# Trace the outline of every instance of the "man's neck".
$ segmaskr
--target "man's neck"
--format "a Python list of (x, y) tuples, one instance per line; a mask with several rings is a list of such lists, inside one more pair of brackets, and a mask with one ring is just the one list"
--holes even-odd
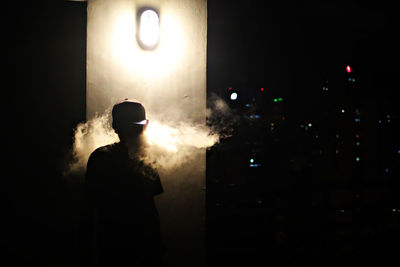
[(132, 138), (127, 140), (122, 141), (122, 143), (126, 148), (128, 152), (129, 158), (134, 159), (132, 158), (137, 158), (141, 156), (142, 156), (143, 150), (143, 141), (140, 135), (136, 138)]

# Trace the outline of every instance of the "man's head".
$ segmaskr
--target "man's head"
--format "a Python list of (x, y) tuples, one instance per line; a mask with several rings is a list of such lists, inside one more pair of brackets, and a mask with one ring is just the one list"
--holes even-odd
[(114, 129), (119, 136), (122, 141), (128, 140), (132, 138), (135, 138), (142, 134), (144, 129), (148, 123), (146, 116), (145, 110), (142, 104), (135, 101), (125, 100), (122, 102), (118, 103), (113, 107), (112, 112), (112, 118), (113, 120), (112, 125)]

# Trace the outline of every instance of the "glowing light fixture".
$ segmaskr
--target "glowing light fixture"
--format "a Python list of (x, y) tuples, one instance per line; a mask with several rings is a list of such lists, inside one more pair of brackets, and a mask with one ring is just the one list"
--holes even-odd
[(139, 10), (138, 14), (138, 18), (137, 39), (140, 47), (146, 50), (150, 50), (155, 49), (159, 42), (160, 29), (159, 22), (160, 21), (158, 13), (155, 9), (149, 8), (144, 8)]

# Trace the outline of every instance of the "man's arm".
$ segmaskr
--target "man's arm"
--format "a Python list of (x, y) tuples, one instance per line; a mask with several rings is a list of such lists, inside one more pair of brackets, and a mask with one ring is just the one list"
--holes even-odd
[(146, 169), (146, 173), (148, 177), (152, 182), (152, 191), (154, 196), (161, 194), (164, 192), (163, 187), (161, 182), (160, 177), (156, 169), (153, 168), (149, 166), (147, 166)]
[(95, 264), (97, 257), (97, 219), (96, 182), (96, 177), (99, 171), (96, 166), (98, 165), (97, 160), (96, 153), (92, 153), (88, 161), (84, 184), (83, 197), (83, 204), (81, 221), (80, 238), (81, 256), (81, 260), (84, 265), (91, 264)]

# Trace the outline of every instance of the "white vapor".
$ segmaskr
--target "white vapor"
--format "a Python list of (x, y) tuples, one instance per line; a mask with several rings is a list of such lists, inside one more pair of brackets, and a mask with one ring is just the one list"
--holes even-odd
[[(207, 120), (209, 125), (191, 122), (180, 122), (178, 123), (162, 121), (155, 118), (149, 117), (150, 121), (148, 126), (144, 134), (144, 144), (146, 157), (144, 159), (148, 163), (159, 169), (168, 171), (182, 165), (191, 160), (196, 154), (196, 150), (211, 147), (218, 142), (220, 137), (227, 137), (231, 134), (231, 129), (235, 121), (231, 111), (227, 104), (217, 96), (213, 95), (209, 98), (209, 108), (207, 111)], [(106, 145), (120, 141), (117, 135), (111, 125), (111, 111), (107, 110), (105, 113), (77, 126), (74, 133), (74, 140), (72, 150), (72, 159), (69, 163), (66, 170), (65, 175), (81, 175), (85, 172), (88, 159), (91, 153), (97, 148)]]
[(79, 123), (74, 132), (73, 144), (72, 151), (72, 160), (68, 165), (65, 174), (80, 174), (84, 173), (86, 169), (86, 165), (90, 155), (96, 148), (119, 141), (118, 135), (114, 131), (111, 126), (110, 119), (110, 112), (105, 112), (102, 116), (98, 116), (84, 123)]

